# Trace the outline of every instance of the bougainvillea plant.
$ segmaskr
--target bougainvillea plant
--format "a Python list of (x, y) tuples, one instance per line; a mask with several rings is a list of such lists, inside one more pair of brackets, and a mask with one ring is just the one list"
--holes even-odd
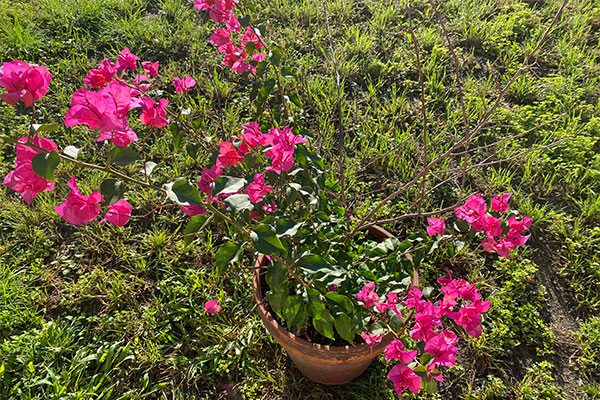
[[(96, 221), (124, 227), (131, 219), (132, 207), (123, 195), (139, 187), (150, 189), (174, 202), (188, 218), (184, 239), (187, 244), (215, 218), (228, 224), (232, 233), (216, 252), (216, 266), (221, 272), (241, 260), (244, 250), (267, 255), (269, 263), (266, 269), (267, 296), (271, 310), (289, 330), (309, 340), (308, 329), (313, 329), (325, 343), (367, 343), (371, 347), (390, 334), (394, 338), (385, 349), (385, 359), (394, 362), (388, 374), (399, 396), (406, 391), (435, 390), (436, 381), (442, 381), (441, 367), (455, 365), (459, 331), (476, 338), (482, 334), (481, 317), (491, 305), (482, 299), (474, 284), (447, 274), (437, 280), (440, 296), (426, 295), (411, 283), (421, 262), (438, 250), (454, 255), (458, 235), (480, 238), (482, 249), (506, 257), (529, 239), (524, 233), (533, 221), (508, 207), (511, 193), (495, 194), (489, 208), (483, 196), (476, 193), (454, 208), (453, 229), (447, 227), (446, 219), (430, 216), (423, 230), (407, 235), (402, 241), (392, 238), (377, 242), (369, 236), (365, 221), (353, 218), (344, 200), (344, 183), (312, 147), (305, 130), (288, 125), (292, 105), (302, 108), (301, 98), (279, 82), (282, 77), (296, 76), (292, 68), (281, 66), (283, 50), (265, 45), (259, 29), (250, 25), (250, 16), (236, 17), (237, 0), (196, 0), (194, 6), (218, 24), (208, 40), (224, 55), (223, 64), (244, 77), (256, 106), (255, 120), (241, 124), (238, 134), (213, 146), (212, 162), (200, 171), (164, 183), (151, 176), (155, 163), (146, 159), (137, 142), (151, 130), (167, 129), (178, 135), (185, 126), (169, 117), (169, 99), (155, 97), (162, 92), (153, 90), (159, 71), (159, 62), (143, 61), (126, 47), (115, 60), (105, 59), (82, 79), (85, 85), (72, 95), (71, 106), (63, 119), (66, 126), (87, 125), (91, 139), (109, 144), (104, 166), (80, 160), (80, 149), (70, 145), (61, 150), (47, 135), (61, 128), (56, 124), (35, 124), (35, 107), (48, 91), (52, 76), (45, 66), (34, 66), (18, 60), (4, 63), (0, 69), (0, 84), (6, 91), (0, 97), (11, 106), (20, 102), (32, 112), (28, 136), (2, 139), (15, 145), (15, 168), (5, 176), (3, 184), (19, 193), (29, 205), (38, 194), (55, 189), (55, 173), (60, 162), (97, 171), (107, 176), (96, 190), (88, 194), (80, 192), (74, 175), (64, 177), (71, 192), (55, 210), (68, 224), (81, 225)], [(174, 92), (184, 95), (197, 84), (191, 76), (172, 78)], [(205, 302), (205, 313), (214, 315), (222, 310), (216, 299)], [(140, 164), (143, 178), (128, 173), (135, 162)], [(129, 124), (136, 117), (145, 131), (136, 133)], [(187, 178), (195, 174), (195, 183)]]

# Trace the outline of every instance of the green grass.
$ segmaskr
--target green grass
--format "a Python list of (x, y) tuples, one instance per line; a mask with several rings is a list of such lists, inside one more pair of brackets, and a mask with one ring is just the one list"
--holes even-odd
[[(253, 308), (249, 277), (232, 268), (220, 277), (214, 269), (214, 251), (229, 232), (226, 227), (213, 225), (186, 248), (181, 234), (187, 219), (171, 207), (135, 220), (123, 229), (106, 225), (68, 226), (52, 211), (65, 197), (70, 167), (62, 164), (56, 191), (40, 194), (30, 208), (11, 190), (0, 190), (0, 398), (5, 399), (239, 399), (386, 399), (395, 397), (381, 357), (358, 380), (339, 388), (311, 383), (295, 369), (283, 349), (268, 336)], [(484, 320), (485, 334), (479, 339), (463, 338), (458, 367), (449, 369), (436, 399), (593, 399), (600, 394), (597, 380), (599, 283), (600, 220), (600, 9), (594, 1), (572, 0), (556, 29), (552, 31), (530, 71), (515, 82), (489, 126), (472, 146), (479, 146), (526, 131), (543, 122), (554, 121), (511, 142), (497, 157), (508, 157), (530, 147), (567, 139), (564, 143), (470, 174), (467, 191), (490, 194), (512, 190), (514, 203), (535, 220), (528, 248), (499, 262), (474, 246), (454, 259), (440, 257), (423, 266), (422, 279), (430, 283), (448, 267), (456, 274), (476, 281), (493, 308)], [(187, 107), (201, 137), (184, 136), (181, 148), (199, 148), (198, 154), (177, 153), (170, 134), (150, 136), (155, 181), (162, 184), (187, 171), (192, 178), (208, 163), (202, 137), (231, 137), (253, 113), (243, 79), (220, 65), (222, 56), (207, 42), (213, 23), (192, 8), (192, 0), (73, 0), (0, 1), (0, 62), (16, 59), (47, 65), (55, 78), (39, 109), (41, 121), (62, 121), (84, 74), (104, 57), (114, 58), (124, 46), (146, 60), (160, 60), (161, 78), (159, 85), (175, 113)], [(389, 194), (423, 162), (416, 155), (421, 145), (420, 91), (404, 1), (391, 4), (382, 0), (335, 0), (327, 3), (336, 56), (343, 79), (343, 108), (350, 197), (378, 189)], [(450, 0), (440, 5), (459, 58), (467, 111), (475, 122), (522, 61), (524, 49), (531, 49), (559, 6), (559, 0), (534, 1)], [(285, 49), (287, 65), (294, 67), (302, 79), (284, 82), (301, 96), (305, 110), (295, 109), (295, 125), (309, 129), (324, 156), (335, 159), (337, 138), (336, 89), (321, 2), (289, 0), (256, 1), (257, 16), (267, 23), (266, 37)], [(445, 39), (427, 1), (411, 2), (426, 82), (426, 102), (430, 115), (430, 157), (440, 154), (464, 129), (456, 96), (454, 67)], [(60, 145), (83, 146), (86, 160), (102, 159), (107, 151), (85, 127), (63, 128), (50, 136)], [(26, 134), (28, 121), (26, 111), (0, 103), (0, 128), (4, 133)], [(176, 96), (169, 79), (190, 74), (199, 82), (187, 98)], [(451, 185), (434, 191), (426, 206), (450, 205), (459, 191)], [(139, 216), (152, 210), (151, 191), (126, 195)], [(93, 172), (76, 172), (82, 192), (94, 190), (103, 177)], [(412, 195), (385, 206), (378, 215), (386, 218), (405, 211)], [(14, 148), (0, 148), (0, 177), (12, 168)], [(210, 317), (201, 309), (204, 302), (217, 297), (225, 310)], [(352, 207), (358, 216), (375, 203), (375, 196), (357, 198)], [(424, 221), (414, 220), (386, 227), (400, 236)], [(485, 154), (474, 154), (471, 162), (485, 160)], [(388, 152), (381, 160), (363, 168), (371, 160)], [(575, 348), (573, 361), (563, 350)], [(577, 368), (560, 368), (574, 361)], [(133, 129), (144, 131), (138, 121)]]

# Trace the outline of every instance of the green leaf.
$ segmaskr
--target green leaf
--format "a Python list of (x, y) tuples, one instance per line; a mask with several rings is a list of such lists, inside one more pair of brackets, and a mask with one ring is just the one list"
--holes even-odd
[(275, 65), (280, 65), (282, 57), (283, 57), (283, 51), (278, 47), (274, 45), (271, 48), (271, 49), (269, 57), (270, 57), (270, 61)]
[(32, 124), (33, 132), (56, 131), (59, 131), (60, 127), (59, 124), (55, 123), (51, 123), (47, 124)]
[(459, 232), (464, 233), (468, 232), (470, 230), (471, 226), (468, 222), (460, 219), (458, 219), (454, 224), (455, 230), (456, 228)]
[(254, 53), (256, 49), (255, 43), (253, 42), (247, 42), (244, 48), (245, 52), (246, 52), (248, 57), (251, 57)]
[(186, 178), (178, 178), (177, 180), (171, 183), (165, 184), (164, 186), (167, 191), (168, 197), (173, 201), (179, 205), (185, 206), (194, 205), (202, 205), (202, 199), (198, 190), (197, 185), (194, 185), (188, 182)]
[(419, 359), (420, 363), (421, 364), (426, 366), (433, 360), (435, 356), (432, 354), (429, 353), (425, 353), (421, 355)]
[(300, 99), (300, 98), (296, 92), (290, 92), (288, 95), (289, 100), (295, 105), (300, 108), (302, 108), (302, 103)]
[(404, 326), (403, 321), (396, 313), (390, 310), (390, 314), (389, 324), (392, 329), (397, 332), (400, 332)]
[(122, 181), (118, 179), (112, 178), (108, 178), (101, 182), (100, 187), (100, 191), (105, 201), (106, 205), (110, 205), (116, 202), (121, 199), (125, 191), (125, 187)]
[(279, 237), (286, 236), (294, 236), (303, 225), (303, 223), (297, 223), (290, 219), (281, 218), (276, 221), (276, 232)]
[(307, 310), (309, 315), (313, 318), (319, 316), (323, 313), (327, 311), (325, 306), (321, 300), (319, 291), (313, 288), (307, 288), (308, 297)]
[(313, 317), (313, 324), (316, 330), (321, 334), (327, 338), (334, 339), (334, 332), (333, 330), (334, 320), (330, 313), (326, 310), (317, 317)]
[(192, 242), (194, 238), (196, 233), (204, 229), (209, 222), (210, 216), (205, 214), (203, 215), (196, 215), (192, 216), (187, 224), (185, 229), (184, 240), (184, 245), (187, 246)]
[(173, 138), (173, 145), (175, 150), (178, 150), (180, 146), (182, 137), (183, 137), (183, 132), (180, 127), (177, 123), (171, 123), (170, 126), (170, 132)]
[(269, 293), (268, 296), (269, 303), (273, 311), (281, 318), (283, 318), (282, 311), (282, 306), (286, 303), (287, 299), (287, 294), (285, 290), (281, 290), (283, 291), (278, 291)]
[(39, 176), (49, 181), (54, 182), (54, 171), (58, 165), (60, 161), (60, 157), (54, 149), (49, 152), (42, 152), (33, 157), (32, 162), (32, 168), (35, 173)]
[(226, 208), (229, 212), (234, 213), (239, 213), (245, 210), (252, 210), (253, 206), (247, 194), (236, 194), (226, 198), (224, 202)]
[(220, 194), (236, 193), (246, 185), (246, 179), (227, 176), (217, 177), (214, 184), (213, 192), (213, 196), (216, 196)]
[(352, 330), (352, 326), (351, 319), (348, 315), (342, 313), (335, 316), (335, 327), (340, 336), (351, 344), (353, 344), (355, 336), (355, 332)]
[(427, 384), (426, 389), (427, 393), (432, 394), (434, 394), (437, 390), (437, 384), (436, 380), (432, 379), (431, 378)]
[(141, 160), (142, 158), (141, 154), (132, 148), (120, 146), (115, 146), (110, 152), (108, 156), (108, 163), (120, 165), (124, 166), (132, 163), (138, 160)]
[(281, 261), (275, 261), (268, 265), (267, 270), (265, 277), (266, 282), (271, 290), (278, 291), (282, 289), (281, 286), (287, 277), (288, 271)]
[(251, 15), (246, 15), (241, 17), (240, 16), (239, 21), (240, 25), (245, 28), (249, 25), (251, 17), (249, 16)]
[(193, 159), (195, 159), (196, 158), (198, 154), (199, 146), (197, 143), (188, 143), (186, 147), (186, 151), (189, 156)]
[(385, 326), (380, 322), (375, 322), (370, 326), (369, 331), (370, 333), (380, 335), (385, 334), (386, 330)]
[(76, 160), (81, 152), (81, 149), (71, 145), (69, 146), (68, 146), (63, 149), (63, 153), (68, 156)]
[(306, 306), (301, 296), (288, 296), (286, 302), (282, 308), (282, 313), (287, 325), (288, 329), (294, 326), (299, 327), (306, 327), (308, 315), (306, 313)]
[(287, 250), (277, 236), (275, 231), (272, 227), (268, 225), (263, 224), (256, 227), (252, 230), (250, 234), (254, 243), (256, 250), (261, 253), (267, 255), (279, 253), (285, 253)]
[(233, 242), (226, 242), (219, 248), (216, 254), (215, 259), (219, 274), (221, 274), (230, 263), (233, 263), (239, 260), (241, 253), (241, 245), (237, 244)]
[(297, 75), (291, 67), (286, 66), (281, 68), (281, 75), (286, 78), (296, 78), (297, 76)]
[(330, 268), (330, 264), (324, 260), (321, 256), (314, 254), (309, 254), (301, 257), (295, 264), (307, 272), (314, 274), (321, 270)]
[(266, 71), (268, 64), (268, 62), (266, 61), (262, 61), (258, 63), (256, 69), (256, 75), (257, 77), (261, 77)]
[(425, 378), (423, 377), (427, 377), (428, 372), (426, 367), (422, 365), (420, 365), (413, 369), (413, 372), (420, 377)]
[(346, 314), (352, 315), (354, 311), (354, 307), (351, 300), (347, 297), (338, 293), (334, 292), (326, 292), (325, 297), (336, 305), (340, 307)]

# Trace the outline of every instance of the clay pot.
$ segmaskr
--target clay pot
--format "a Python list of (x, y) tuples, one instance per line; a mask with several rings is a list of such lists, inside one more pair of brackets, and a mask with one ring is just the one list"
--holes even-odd
[[(307, 341), (291, 333), (277, 322), (266, 307), (268, 300), (263, 298), (261, 287), (263, 276), (266, 272), (265, 266), (270, 262), (262, 254), (257, 259), (254, 271), (253, 282), (254, 295), (260, 317), (271, 336), (285, 348), (297, 368), (306, 376), (312, 380), (320, 383), (332, 385), (344, 384), (360, 376), (378, 355), (383, 352), (385, 348), (393, 339), (393, 334), (386, 335), (381, 342), (373, 346), (373, 353), (365, 342), (355, 346), (334, 346), (322, 345)], [(368, 228), (370, 235), (377, 239), (383, 240), (394, 236), (381, 227), (376, 226)], [(416, 271), (413, 280), (413, 284), (418, 284), (416, 279)]]

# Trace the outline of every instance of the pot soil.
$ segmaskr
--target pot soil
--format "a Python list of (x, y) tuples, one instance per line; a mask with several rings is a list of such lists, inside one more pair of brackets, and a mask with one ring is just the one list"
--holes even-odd
[[(311, 380), (324, 384), (337, 385), (346, 383), (356, 378), (362, 374), (377, 356), (383, 352), (385, 348), (393, 339), (393, 333), (384, 336), (381, 342), (373, 346), (373, 353), (365, 342), (354, 346), (343, 346), (323, 345), (308, 341), (291, 333), (283, 326), (279, 324), (268, 309), (268, 300), (263, 295), (264, 273), (269, 262), (264, 255), (259, 255), (254, 268), (253, 281), (254, 296), (260, 317), (270, 335), (286, 349), (290, 357), (298, 369)], [(378, 226), (368, 227), (370, 235), (376, 239), (382, 240), (394, 237), (391, 233)], [(418, 285), (418, 276), (415, 270), (413, 278), (413, 285)]]

